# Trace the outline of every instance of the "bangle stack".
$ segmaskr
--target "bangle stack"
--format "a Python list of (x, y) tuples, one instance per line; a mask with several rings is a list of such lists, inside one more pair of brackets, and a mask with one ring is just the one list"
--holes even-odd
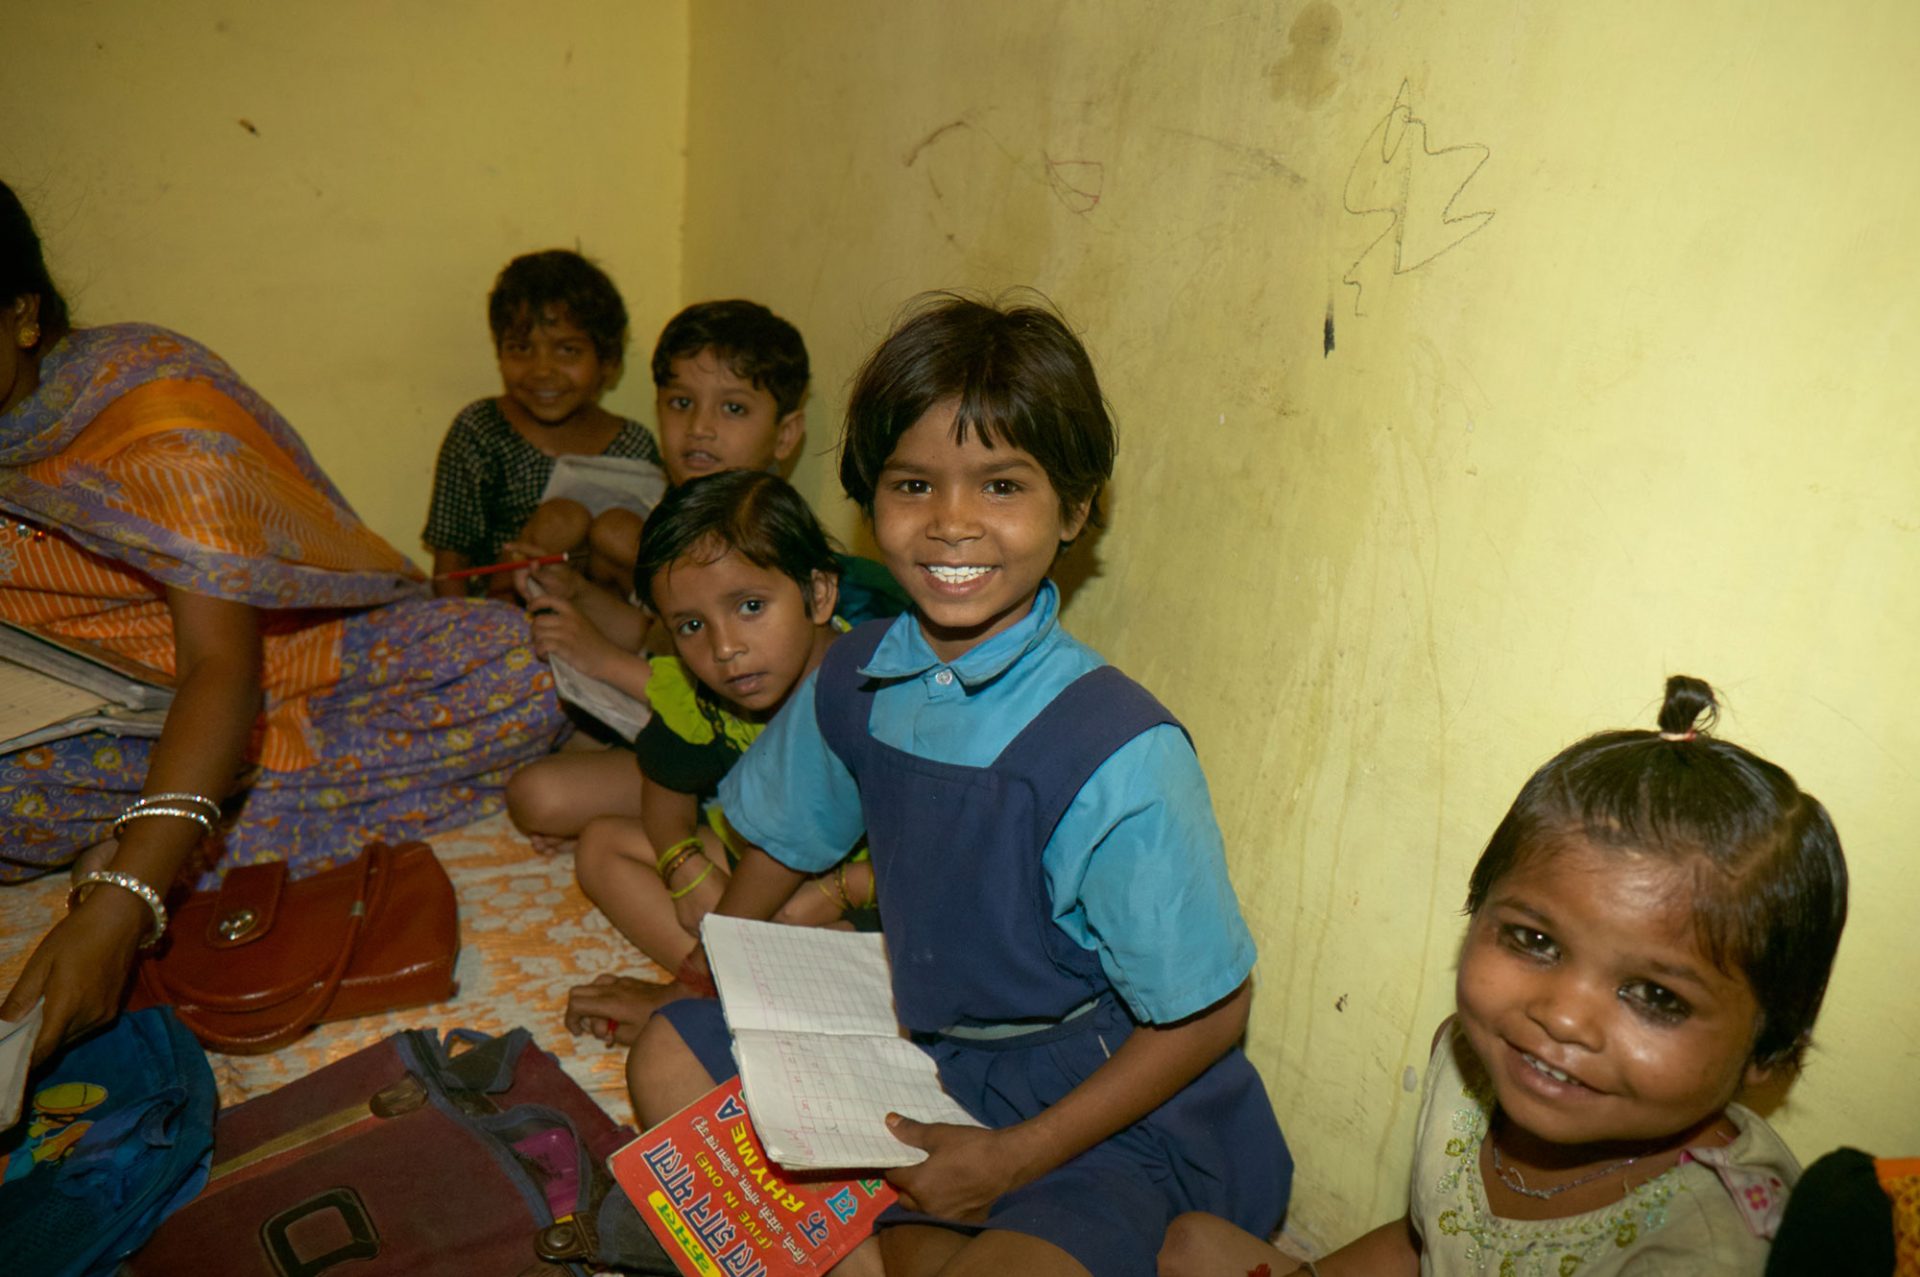
[(663, 885), (668, 888), (669, 899), (676, 901), (685, 897), (703, 883), (713, 872), (714, 866), (709, 860), (704, 869), (685, 885), (677, 889), (672, 888), (671, 879), (673, 873), (696, 856), (706, 859), (702, 842), (696, 833), (674, 844), (658, 859), (656, 868)]
[(167, 792), (142, 796), (129, 806), (116, 821), (113, 827), (114, 836), (118, 836), (126, 825), (136, 820), (151, 817), (173, 817), (189, 820), (199, 825), (205, 835), (211, 835), (220, 812), (219, 804), (213, 799), (202, 795), (185, 792)]
[(852, 898), (847, 883), (847, 862), (842, 860), (831, 880), (824, 874), (814, 879), (814, 884), (830, 901), (843, 910), (854, 910), (872, 908), (877, 897), (877, 883), (870, 879), (869, 895), (864, 903), (856, 903)]
[(158, 943), (164, 934), (168, 923), (168, 914), (160, 894), (152, 886), (129, 874), (108, 870), (96, 870), (81, 875), (70, 891), (68, 903), (69, 912), (82, 900), (90, 888), (100, 884), (113, 885), (134, 894), (146, 904), (152, 916), (152, 929), (139, 945), (141, 949), (151, 948)]

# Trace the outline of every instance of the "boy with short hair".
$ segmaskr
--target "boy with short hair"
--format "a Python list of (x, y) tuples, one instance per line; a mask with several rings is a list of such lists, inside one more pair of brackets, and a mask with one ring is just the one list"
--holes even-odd
[[(761, 304), (741, 299), (694, 303), (676, 314), (661, 331), (652, 356), (651, 370), (656, 390), (656, 420), (669, 485), (676, 486), (695, 476), (734, 468), (778, 472), (797, 450), (805, 428), (804, 400), (810, 376), (809, 356), (798, 329)], [(616, 565), (622, 580), (630, 575), (638, 554), (643, 515), (617, 508), (594, 518), (589, 539), (596, 561)]]
[[(684, 308), (662, 329), (651, 360), (663, 462), (671, 486), (724, 469), (777, 471), (794, 455), (804, 434), (804, 399), (811, 371), (804, 342), (796, 327), (759, 303), (737, 299), (697, 303)], [(624, 596), (561, 565), (534, 573), (543, 592), (529, 604), (536, 652), (545, 659), (558, 654), (583, 673), (602, 679), (643, 700), (651, 666), (633, 658), (644, 646), (651, 618)], [(508, 786), (509, 815), (542, 851), (567, 847), (589, 819), (598, 815), (639, 816), (639, 801), (633, 758), (624, 750), (567, 753), (537, 761), (515, 774)], [(906, 602), (878, 565), (856, 556), (839, 555), (844, 572), (842, 614), (853, 621), (898, 614)], [(612, 509), (593, 520), (591, 543), (596, 561), (621, 564), (628, 579), (639, 554), (642, 516)], [(515, 546), (521, 557), (538, 557), (536, 546)]]

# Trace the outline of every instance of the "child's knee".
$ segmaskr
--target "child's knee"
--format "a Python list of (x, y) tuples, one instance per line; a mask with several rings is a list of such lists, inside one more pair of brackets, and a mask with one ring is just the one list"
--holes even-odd
[(656, 1015), (649, 1019), (629, 1053), (626, 1070), (630, 1099), (642, 1130), (658, 1123), (709, 1091), (715, 1083), (668, 1018)]
[(524, 833), (545, 834), (554, 832), (558, 827), (556, 819), (560, 814), (558, 807), (563, 799), (550, 760), (537, 760), (513, 773), (506, 786), (506, 803), (509, 816), (515, 826)]
[(626, 817), (602, 817), (591, 819), (581, 830), (575, 852), (576, 881), (590, 898), (599, 903), (604, 892), (616, 888), (620, 881), (632, 882), (631, 874), (621, 879), (621, 869), (632, 866), (652, 867), (651, 848), (633, 820)]
[(1162, 1246), (1157, 1258), (1157, 1277), (1180, 1277), (1200, 1271), (1195, 1265), (1205, 1256), (1204, 1235), (1204, 1214), (1188, 1213), (1176, 1217), (1168, 1226)]
[(539, 506), (521, 531), (519, 539), (552, 553), (570, 552), (587, 541), (593, 520), (588, 510), (578, 502), (567, 498), (556, 498), (544, 502)]
[(1217, 1216), (1204, 1212), (1188, 1212), (1178, 1216), (1169, 1224), (1157, 1261), (1157, 1277), (1197, 1277), (1233, 1269), (1240, 1256), (1235, 1250), (1222, 1250), (1223, 1239), (1229, 1237), (1240, 1245), (1258, 1244), (1256, 1240)]
[(593, 517), (587, 536), (589, 548), (595, 556), (614, 564), (623, 565), (629, 577), (638, 558), (644, 519), (631, 510), (613, 507)]
[(588, 536), (588, 574), (591, 579), (623, 595), (631, 588), (633, 574), (640, 550), (641, 534), (644, 522), (640, 516), (627, 509), (612, 508), (595, 517)]
[(632, 861), (651, 867), (653, 860), (650, 845), (635, 819), (622, 816), (596, 816), (586, 823), (579, 836), (579, 856), (599, 864), (617, 860)]

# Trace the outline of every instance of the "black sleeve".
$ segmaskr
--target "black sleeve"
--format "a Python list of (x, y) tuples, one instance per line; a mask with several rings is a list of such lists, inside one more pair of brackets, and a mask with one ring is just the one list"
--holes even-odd
[(704, 745), (693, 744), (672, 731), (657, 714), (641, 729), (633, 745), (642, 773), (656, 784), (677, 792), (704, 796), (712, 794), (740, 755), (718, 737)]

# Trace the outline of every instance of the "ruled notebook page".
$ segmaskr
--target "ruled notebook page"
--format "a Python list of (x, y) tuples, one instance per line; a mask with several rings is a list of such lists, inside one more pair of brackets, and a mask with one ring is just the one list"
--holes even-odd
[(789, 1168), (878, 1168), (916, 1164), (925, 1154), (894, 1139), (883, 1118), (891, 1110), (921, 1121), (979, 1125), (942, 1090), (932, 1060), (903, 1036), (894, 1016), (885, 944), (879, 935), (787, 926), (707, 915), (702, 937), (734, 1043), (746, 1105), (769, 1156)]

